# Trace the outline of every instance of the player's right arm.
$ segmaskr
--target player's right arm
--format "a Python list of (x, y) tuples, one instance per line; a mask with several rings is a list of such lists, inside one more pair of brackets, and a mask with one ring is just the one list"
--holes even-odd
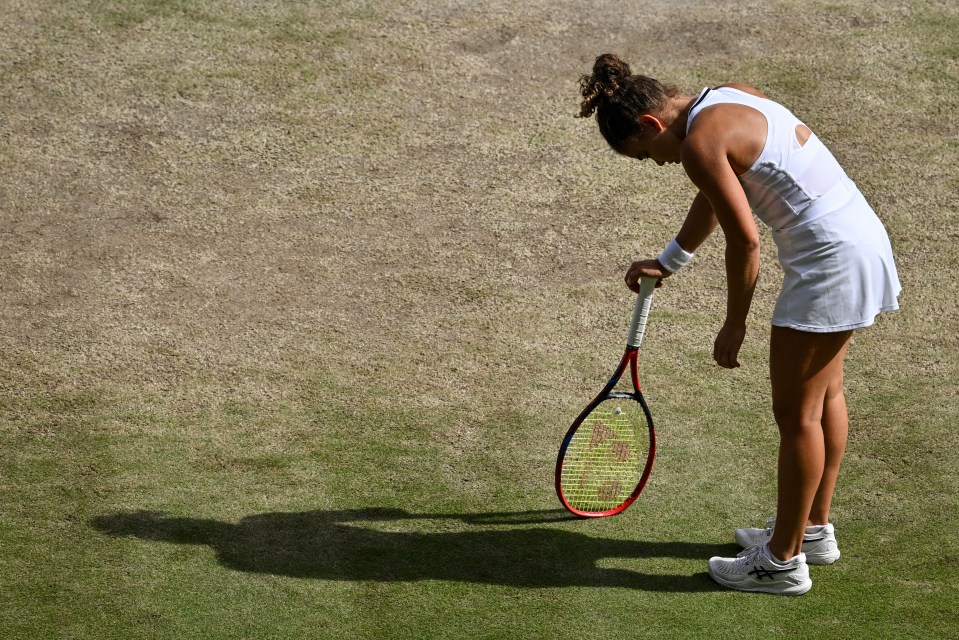
[[(677, 242), (686, 252), (693, 253), (708, 238), (718, 225), (718, 221), (708, 200), (701, 191), (695, 198), (680, 230), (676, 237)], [(661, 279), (673, 275), (656, 258), (633, 262), (627, 271), (625, 279), (627, 286), (635, 292), (639, 293), (639, 280), (644, 277), (650, 277), (659, 279), (657, 286), (661, 286)]]
[(708, 198), (700, 191), (695, 197), (682, 226), (676, 237), (678, 243), (686, 252), (695, 253), (700, 245), (711, 235), (718, 225), (718, 221)]

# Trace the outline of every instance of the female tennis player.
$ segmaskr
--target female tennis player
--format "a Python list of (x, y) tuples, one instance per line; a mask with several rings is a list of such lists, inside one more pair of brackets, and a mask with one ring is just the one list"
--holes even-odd
[(737, 590), (799, 595), (812, 588), (807, 564), (832, 564), (840, 554), (829, 510), (847, 438), (848, 421), (843, 386), (843, 363), (853, 330), (871, 325), (879, 313), (897, 309), (901, 290), (887, 233), (868, 203), (823, 143), (791, 112), (748, 85), (727, 84), (690, 96), (649, 77), (632, 74), (628, 65), (612, 53), (597, 57), (591, 74), (581, 78), (581, 118), (595, 114), (602, 136), (618, 154), (638, 160), (650, 159), (658, 164), (679, 163), (699, 190), (678, 233), (658, 258), (633, 262), (625, 275), (626, 286), (637, 292), (640, 277), (667, 278), (689, 263), (698, 248), (719, 225), (725, 237), (725, 267), (728, 290), (725, 320), (714, 343), (713, 357), (721, 367), (736, 368), (760, 265), (759, 235), (752, 213), (771, 228), (785, 276), (772, 318), (770, 369), (773, 411), (780, 435), (776, 516), (763, 528), (738, 528), (734, 537), (746, 549), (735, 558), (710, 558), (708, 571), (716, 582)]

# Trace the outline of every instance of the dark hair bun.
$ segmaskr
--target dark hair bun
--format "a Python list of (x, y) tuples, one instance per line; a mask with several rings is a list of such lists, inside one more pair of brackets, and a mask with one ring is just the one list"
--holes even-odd
[(629, 65), (614, 54), (606, 53), (597, 57), (593, 67), (592, 75), (583, 75), (580, 80), (580, 88), (583, 99), (579, 117), (588, 117), (605, 102), (613, 98), (619, 89), (630, 76), (631, 72)]

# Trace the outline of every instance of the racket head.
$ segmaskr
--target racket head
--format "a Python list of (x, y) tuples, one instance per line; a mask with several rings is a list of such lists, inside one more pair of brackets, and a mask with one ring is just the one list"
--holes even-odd
[[(606, 517), (621, 513), (636, 500), (648, 480), (655, 456), (656, 444), (652, 418), (638, 383), (635, 349), (628, 349), (617, 371), (600, 394), (586, 407), (569, 428), (560, 448), (556, 465), (555, 479), (557, 495), (565, 508), (575, 515), (586, 518)], [(617, 391), (617, 386), (627, 369), (631, 372), (627, 379), (631, 384)]]

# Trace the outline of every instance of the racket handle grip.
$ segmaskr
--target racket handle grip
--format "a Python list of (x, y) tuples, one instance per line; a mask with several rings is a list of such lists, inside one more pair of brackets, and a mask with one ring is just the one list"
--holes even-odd
[(655, 277), (643, 277), (640, 281), (640, 289), (633, 314), (628, 336), (627, 346), (631, 348), (638, 348), (641, 344), (645, 333), (648, 316), (652, 301), (652, 297), (657, 280)]

